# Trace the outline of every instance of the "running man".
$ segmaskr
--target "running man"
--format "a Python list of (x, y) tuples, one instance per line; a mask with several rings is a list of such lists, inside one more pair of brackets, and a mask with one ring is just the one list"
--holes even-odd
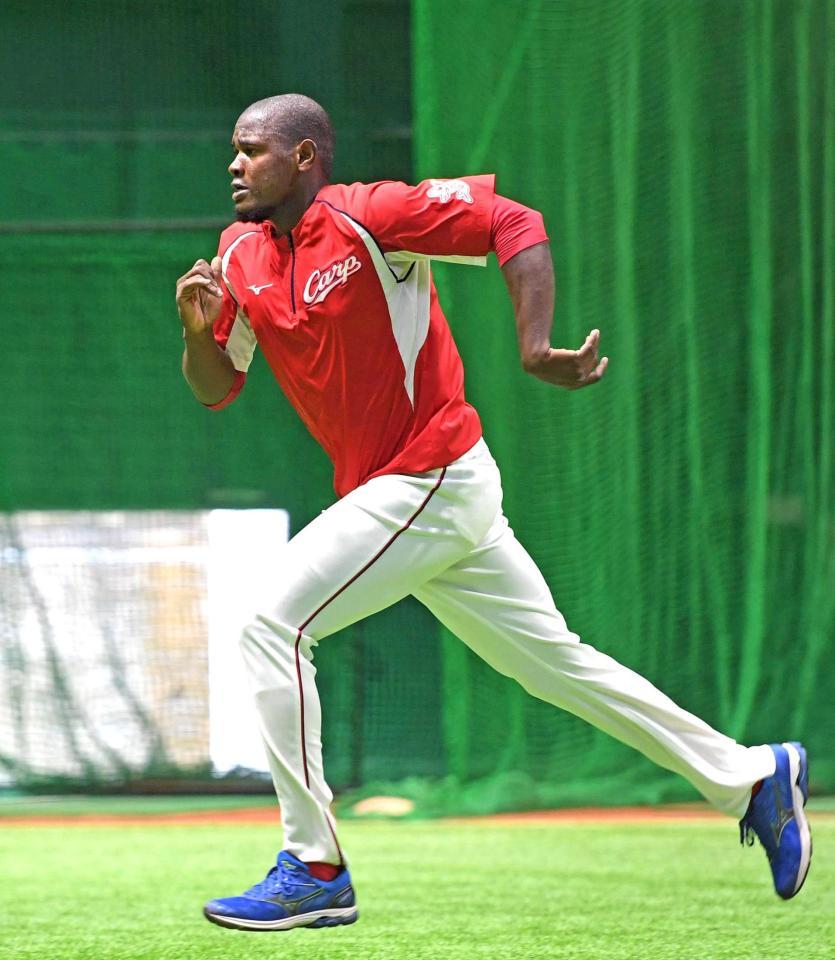
[(345, 924), (357, 920), (356, 898), (330, 806), (333, 797), (324, 776), (313, 652), (321, 639), (412, 594), (478, 655), (534, 695), (585, 719), (691, 782), (716, 808), (739, 819), (742, 837), (758, 836), (769, 857), (776, 892), (787, 900), (799, 891), (808, 870), (812, 844), (804, 809), (808, 792), (807, 754), (798, 742), (744, 747), (679, 707), (644, 679), (570, 633), (541, 575), (502, 515), (500, 473), (484, 441), (478, 414), (464, 399), (462, 366), (429, 272), (431, 259), (480, 264), (495, 250), (513, 302), (522, 370), (548, 384), (570, 390), (589, 388), (605, 375), (608, 359), (599, 357), (599, 331), (593, 329), (578, 350), (551, 347), (555, 279), (542, 215), (495, 193), (493, 175), (419, 183), (330, 184), (334, 136), (326, 111), (307, 97), (290, 93), (253, 103), (236, 122), (230, 171), (237, 222), (222, 233), (216, 258), (198, 261), (177, 283), (176, 300), (184, 331), (183, 373), (197, 399), (211, 409), (222, 409), (241, 392), (256, 345), (262, 349), (279, 384), (334, 464), (337, 501), (295, 536), (284, 549), (272, 607), (258, 611), (240, 639), (282, 816), (284, 847), (265, 879), (241, 895), (213, 900), (203, 910), (209, 921), (251, 931)]

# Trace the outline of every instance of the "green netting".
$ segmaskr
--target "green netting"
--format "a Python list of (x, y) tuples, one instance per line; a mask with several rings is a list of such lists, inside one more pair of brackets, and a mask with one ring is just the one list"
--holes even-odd
[[(172, 302), (174, 280), (193, 260), (214, 250), (217, 226), (227, 217), (227, 137), (241, 106), (274, 91), (299, 89), (323, 100), (337, 122), (339, 179), (440, 176), (496, 171), (501, 191), (544, 211), (551, 234), (559, 287), (555, 341), (572, 346), (597, 325), (612, 363), (604, 384), (576, 395), (554, 392), (520, 372), (509, 304), (498, 269), (437, 268), (436, 281), (467, 367), (467, 386), (504, 473), (507, 515), (547, 577), (571, 627), (718, 727), (749, 742), (802, 736), (813, 751), (813, 787), (835, 789), (835, 757), (827, 737), (835, 702), (835, 679), (827, 669), (835, 632), (833, 520), (833, 187), (835, 156), (834, 0), (636, 0), (413, 3), (412, 12), (414, 166), (411, 170), (408, 4), (371, 0), (333, 4), (250, 4), (245, 21), (227, 4), (182, 2), (149, 13), (146, 4), (4, 5), (0, 28), (21, 42), (0, 64), (0, 155), (18, 176), (0, 211), (0, 274), (3, 278), (6, 401), (0, 410), (0, 762), (13, 782), (116, 783), (143, 777), (206, 774), (208, 759), (199, 580), (182, 564), (166, 573), (164, 610), (151, 628), (137, 615), (149, 591), (128, 567), (91, 583), (75, 568), (57, 607), (34, 574), (23, 511), (144, 511), (149, 543), (181, 512), (220, 506), (283, 506), (296, 530), (332, 500), (329, 467), (257, 359), (241, 399), (218, 416), (195, 405), (179, 376), (179, 329)], [(533, 699), (480, 662), (409, 600), (322, 643), (317, 653), (327, 774), (334, 788), (408, 793), (424, 812), (509, 809), (573, 802), (614, 803), (690, 795), (684, 785), (575, 719)], [(93, 633), (104, 653), (97, 668), (86, 654)], [(184, 512), (178, 536), (193, 536)], [(75, 600), (72, 622), (57, 615)]]
[[(232, 211), (227, 170), (233, 121), (247, 103), (279, 91), (302, 90), (327, 105), (339, 134), (335, 175), (343, 180), (411, 177), (409, 5), (381, 0), (333, 3), (280, 4), (258, 0), (243, 9), (216, 0), (149, 5), (131, 0), (28, 4), (12, 1), (0, 10), (0, 33), (16, 40), (0, 60), (0, 156), (10, 174), (0, 202), (0, 249), (7, 400), (0, 409), (0, 779), (32, 785), (113, 784), (138, 778), (205, 775), (208, 763), (206, 660), (202, 572), (176, 561), (152, 589), (137, 569), (112, 563), (101, 577), (77, 561), (84, 539), (103, 538), (101, 511), (132, 510), (132, 531), (108, 544), (109, 557), (175, 535), (177, 549), (193, 549), (199, 521), (174, 513), (224, 507), (282, 507), (297, 530), (333, 501), (330, 465), (282, 397), (262, 359), (257, 356), (242, 398), (221, 414), (209, 414), (194, 402), (179, 373), (182, 336), (173, 303), (174, 282), (200, 256), (211, 255)], [(413, 601), (335, 638), (319, 661), (330, 777), (337, 788), (372, 776), (443, 773), (439, 726), (439, 639), (432, 618)], [(402, 661), (420, 644), (429, 665), (416, 679)], [(63, 577), (44, 575), (44, 559), (55, 555)], [(376, 57), (363, 54), (369, 37), (375, 37)]]
[[(746, 743), (803, 736), (813, 750), (817, 788), (835, 787), (835, 758), (828, 733), (835, 708), (835, 680), (828, 667), (835, 637), (833, 522), (833, 180), (835, 159), (833, 2), (661, 2), (657, 0), (449, 3), (416, 0), (414, 7), (414, 103), (417, 177), (496, 171), (500, 191), (543, 210), (551, 236), (559, 290), (554, 342), (573, 347), (596, 325), (612, 364), (602, 385), (581, 394), (557, 393), (519, 373), (512, 320), (500, 274), (437, 268), (436, 281), (465, 360), (468, 392), (483, 416), (487, 438), (504, 472), (507, 515), (551, 583), (557, 604), (584, 639), (645, 674), (680, 703)], [(447, 768), (462, 784), (487, 777), (463, 793), (470, 808), (583, 800), (607, 802), (682, 794), (683, 788), (613, 741), (493, 675), (450, 635), (443, 642)], [(457, 792), (423, 800), (440, 808), (460, 803)]]

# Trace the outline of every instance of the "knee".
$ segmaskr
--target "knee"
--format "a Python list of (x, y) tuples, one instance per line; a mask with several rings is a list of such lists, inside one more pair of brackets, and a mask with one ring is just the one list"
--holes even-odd
[(298, 671), (295, 636), (291, 639), (288, 631), (274, 629), (276, 624), (257, 615), (243, 629), (239, 637), (239, 644), (244, 665), (256, 695), (267, 690), (275, 692), (291, 693), (297, 689)]
[(243, 629), (239, 637), (239, 644), (244, 655), (258, 655), (268, 654), (272, 656), (293, 653), (300, 630), (292, 627), (286, 619), (280, 616), (280, 612), (274, 610), (268, 615), (259, 613), (253, 616)]

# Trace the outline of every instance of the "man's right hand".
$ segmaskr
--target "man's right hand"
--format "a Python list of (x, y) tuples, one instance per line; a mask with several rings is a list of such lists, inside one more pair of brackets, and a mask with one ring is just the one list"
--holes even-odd
[(215, 257), (210, 264), (205, 260), (198, 260), (191, 269), (178, 280), (176, 290), (176, 299), (177, 307), (186, 335), (202, 334), (211, 330), (219, 313), (222, 301), (221, 276), (221, 257)]

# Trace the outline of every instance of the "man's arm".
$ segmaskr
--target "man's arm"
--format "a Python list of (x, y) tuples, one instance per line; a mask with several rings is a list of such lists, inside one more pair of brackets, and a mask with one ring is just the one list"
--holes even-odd
[(222, 294), (220, 283), (220, 258), (216, 257), (210, 266), (205, 260), (198, 260), (192, 269), (178, 280), (176, 291), (177, 308), (183, 325), (185, 345), (182, 364), (183, 373), (196, 398), (203, 404), (212, 405), (220, 403), (232, 390), (236, 374), (232, 359), (215, 343), (213, 326), (221, 308)]
[(555, 349), (551, 347), (550, 340), (554, 307), (554, 272), (548, 242), (542, 242), (524, 249), (504, 263), (502, 270), (514, 308), (520, 356), (525, 371), (546, 382), (569, 389), (577, 389), (597, 382), (604, 375), (609, 359), (605, 356), (598, 363), (599, 330), (592, 330), (579, 350)]

